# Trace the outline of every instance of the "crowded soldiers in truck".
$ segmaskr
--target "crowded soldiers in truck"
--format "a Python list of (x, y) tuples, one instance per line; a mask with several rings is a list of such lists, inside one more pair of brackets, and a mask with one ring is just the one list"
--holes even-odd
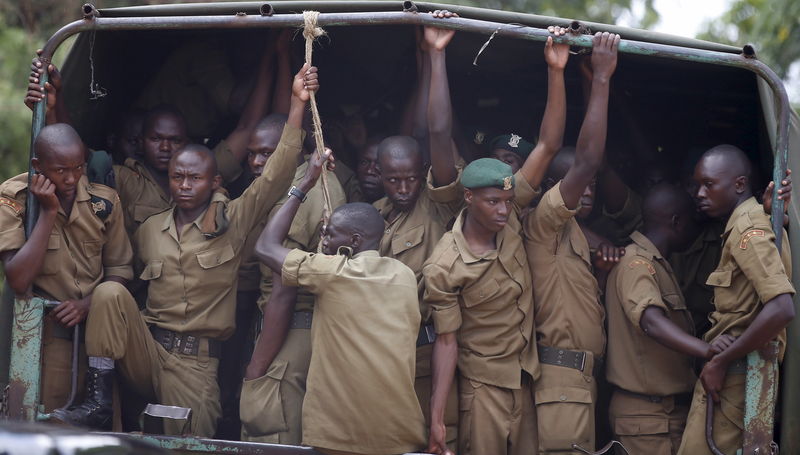
[[(44, 321), (42, 403), (53, 421), (101, 430), (112, 429), (115, 383), (122, 385), (122, 416), (140, 414), (141, 401), (191, 409), (190, 420), (163, 419), (163, 433), (313, 447), (325, 454), (472, 454), (589, 453), (612, 439), (634, 454), (710, 454), (705, 431), (707, 406), (713, 401), (713, 435), (724, 454), (743, 446), (746, 357), (756, 350), (783, 359), (787, 324), (794, 318), (790, 249), (785, 235), (779, 252), (769, 218), (775, 184), (769, 183), (759, 204), (753, 185), (756, 173), (744, 150), (729, 144), (692, 152), (679, 174), (655, 178), (637, 191), (615, 167), (608, 126), (616, 117), (614, 79), (620, 35), (595, 33), (590, 56), (574, 58), (583, 87), (582, 120), (574, 143), (563, 144), (569, 128), (566, 75), (570, 47), (556, 42), (568, 30), (554, 26), (544, 48), (546, 88), (538, 131), (503, 131), (481, 145), (465, 141), (451, 94), (447, 50), (456, 32), (431, 26), (416, 31), (417, 77), (396, 122), (368, 129), (359, 110), (330, 108), (349, 115), (326, 126), (334, 151), (315, 149), (307, 107), (325, 73), (293, 59), (290, 33), (273, 33), (252, 61), (252, 83), (235, 84), (230, 69), (212, 67), (193, 90), (164, 91), (159, 71), (138, 101), (109, 124), (105, 152), (88, 149), (72, 125), (57, 69), (34, 58), (25, 103), (32, 107), (46, 98), (46, 125), (34, 142), (33, 175), (21, 174), (0, 185), (0, 255), (10, 287), (18, 297), (39, 296), (54, 304)], [(67, 407), (73, 327), (85, 329), (79, 400)], [(198, 95), (200, 90), (219, 107), (207, 118), (178, 97)], [(215, 124), (243, 89), (249, 90), (225, 133)], [(39, 202), (38, 217), (26, 239), (24, 224), (28, 196)], [(788, 203), (792, 184), (787, 172), (776, 197)], [(437, 10), (432, 16), (444, 22), (456, 14)], [(184, 51), (197, 57), (197, 42)], [(38, 85), (45, 70), (52, 82)]]

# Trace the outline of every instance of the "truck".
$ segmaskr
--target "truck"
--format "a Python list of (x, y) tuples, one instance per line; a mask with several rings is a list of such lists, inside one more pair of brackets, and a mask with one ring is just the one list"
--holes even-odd
[[(142, 101), (147, 93), (164, 93), (164, 66), (176, 69), (172, 77), (187, 82), (186, 93), (197, 93), (195, 112), (207, 122), (191, 131), (196, 140), (210, 143), (221, 138), (217, 125), (235, 125), (231, 81), (250, 77), (254, 53), (270, 28), (296, 30), (291, 52), (297, 67), (302, 63), (304, 11), (319, 11), (317, 22), (328, 34), (314, 44), (314, 63), (323, 75), (324, 86), (318, 98), (323, 119), (335, 119), (329, 136), (347, 149), (347, 123), (354, 120), (367, 129), (396, 124), (416, 81), (415, 32), (420, 26), (433, 24), (458, 30), (447, 57), (453, 108), (458, 121), (459, 147), (468, 159), (476, 157), (485, 138), (494, 133), (535, 131), (545, 105), (546, 73), (541, 51), (551, 25), (568, 27), (572, 32), (555, 39), (569, 44), (576, 55), (591, 49), (591, 32), (620, 33), (619, 61), (609, 113), (609, 160), (633, 187), (642, 179), (641, 159), (675, 173), (699, 151), (724, 142), (746, 150), (762, 183), (781, 181), (787, 168), (800, 170), (800, 119), (790, 105), (784, 85), (776, 73), (758, 59), (754, 45), (738, 47), (619, 26), (516, 12), (416, 1), (307, 1), (191, 3), (97, 9), (89, 3), (81, 8), (82, 19), (64, 25), (44, 45), (41, 59), (48, 62), (67, 40), (72, 41), (63, 69), (63, 93), (76, 129), (89, 147), (101, 150), (115, 114)], [(8, 383), (0, 400), (0, 411), (11, 419), (36, 422), (49, 420), (40, 403), (42, 326), (48, 302), (38, 298), (16, 298), (6, 288), (0, 313), (0, 382)], [(800, 317), (789, 328), (786, 358), (781, 367), (780, 399), (782, 414), (773, 431), (783, 453), (800, 453), (800, 326)], [(150, 434), (132, 434), (158, 446), (184, 453), (237, 453), (288, 454), (315, 453), (311, 448)], [(568, 117), (565, 144), (575, 143), (582, 115), (580, 56), (567, 66)], [(797, 196), (788, 207), (788, 240), (793, 248), (793, 283), (800, 283), (800, 237)], [(214, 67), (222, 72), (209, 87), (193, 87), (185, 74)], [(45, 124), (44, 103), (37, 103), (32, 118), (32, 141)], [(773, 202), (773, 224), (779, 234), (786, 217), (782, 200)], [(29, 196), (26, 225), (29, 233), (37, 214), (36, 201)], [(425, 13), (446, 8), (460, 17), (439, 21)], [(772, 375), (763, 386), (777, 389), (777, 378)], [(345, 153), (339, 159), (352, 165), (353, 157)], [(222, 102), (216, 94), (220, 90), (229, 95)], [(633, 135), (643, 139), (644, 146), (636, 144)]]

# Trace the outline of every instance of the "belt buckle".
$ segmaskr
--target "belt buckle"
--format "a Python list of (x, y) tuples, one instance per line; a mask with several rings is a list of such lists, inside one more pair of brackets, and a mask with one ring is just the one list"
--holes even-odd
[(170, 331), (164, 331), (161, 336), (162, 340), (162, 344), (167, 352), (171, 352), (173, 347), (175, 343), (174, 333)]
[(184, 355), (191, 355), (196, 353), (196, 345), (197, 337), (190, 335), (186, 335), (185, 338), (183, 347), (182, 351)]

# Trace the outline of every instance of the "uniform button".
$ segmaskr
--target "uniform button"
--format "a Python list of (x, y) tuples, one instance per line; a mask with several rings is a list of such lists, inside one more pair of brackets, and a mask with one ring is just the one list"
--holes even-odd
[(562, 395), (559, 397), (561, 401), (566, 401), (567, 398), (566, 395)]
[(410, 242), (406, 242), (405, 245), (407, 247), (409, 247), (413, 244)]
[(386, 234), (390, 234), (391, 231), (388, 227), (385, 231)]

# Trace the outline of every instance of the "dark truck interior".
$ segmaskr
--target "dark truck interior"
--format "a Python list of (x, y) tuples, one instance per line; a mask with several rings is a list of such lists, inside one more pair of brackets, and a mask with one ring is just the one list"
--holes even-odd
[[(609, 113), (608, 160), (633, 189), (639, 187), (649, 168), (676, 179), (688, 171), (701, 152), (719, 143), (731, 143), (747, 151), (759, 172), (753, 187), (762, 189), (772, 169), (772, 154), (759, 100), (755, 74), (743, 69), (626, 54), (621, 54), (613, 83)], [(66, 100), (79, 131), (91, 148), (104, 149), (105, 135), (117, 116), (131, 108), (162, 68), (172, 60), (192, 62), (192, 68), (227, 66), (246, 97), (265, 42), (275, 36), (266, 29), (250, 30), (130, 31), (83, 33), (77, 38), (64, 70)], [(364, 26), (360, 27), (328, 27), (328, 35), (315, 44), (314, 63), (320, 70), (322, 86), (318, 99), (328, 143), (337, 152), (338, 158), (352, 167), (354, 158), (337, 127), (355, 116), (362, 120), (368, 131), (394, 135), (416, 81), (415, 30), (412, 26)], [(475, 140), (484, 137), (484, 148), (493, 136), (514, 132), (535, 143), (546, 99), (547, 75), (542, 43), (496, 36), (472, 65), (488, 35), (460, 31), (448, 49), (448, 72), (460, 143), (471, 144), (460, 151), (470, 161), (486, 151)], [(580, 63), (584, 56), (572, 55), (566, 71), (568, 115), (564, 145), (574, 145), (582, 121), (584, 100)], [(214, 145), (234, 128), (238, 118), (235, 111), (208, 114), (216, 127), (193, 139)], [(303, 36), (295, 32), (292, 47), (292, 72), (303, 64)], [(93, 68), (95, 82), (107, 91), (107, 96), (92, 100), (89, 91)], [(184, 80), (189, 70), (172, 65), (175, 79)]]

